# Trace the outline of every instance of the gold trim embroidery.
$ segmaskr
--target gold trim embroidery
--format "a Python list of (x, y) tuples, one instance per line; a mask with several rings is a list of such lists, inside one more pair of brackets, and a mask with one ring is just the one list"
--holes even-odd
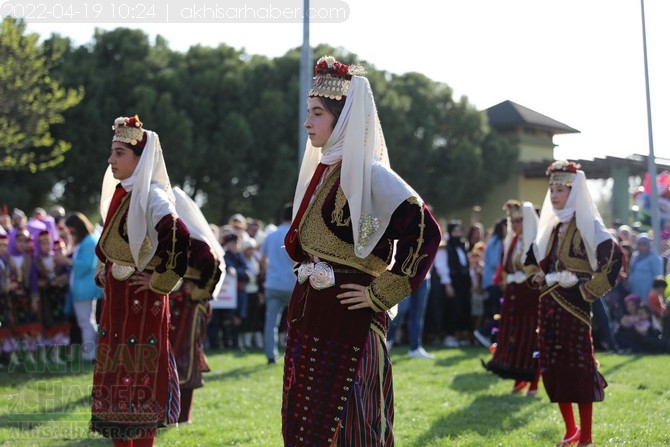
[(414, 277), (417, 273), (419, 264), (421, 260), (427, 257), (427, 254), (419, 255), (424, 241), (425, 217), (423, 206), (418, 204), (418, 200), (409, 200), (410, 203), (419, 206), (420, 220), (419, 229), (420, 231), (417, 240), (416, 252), (414, 248), (410, 248), (408, 256), (403, 262), (401, 266), (401, 271), (410, 277)]
[[(306, 210), (300, 225), (299, 231), (302, 248), (308, 253), (324, 260), (347, 265), (377, 277), (387, 269), (392, 251), (389, 244), (389, 259), (382, 259), (373, 255), (362, 258), (353, 255), (353, 244), (338, 238), (329, 227), (329, 223), (324, 220), (322, 211), (324, 207), (325, 199), (334, 187), (339, 176), (334, 173), (326, 178), (322, 186), (315, 193), (314, 198)], [(338, 193), (342, 188), (338, 187)]]
[(590, 314), (585, 312), (571, 303), (558, 293), (555, 291), (559, 287), (557, 283), (539, 296), (548, 295), (560, 305), (564, 309), (571, 314), (577, 318), (589, 327), (591, 327), (591, 319)]
[[(585, 253), (586, 253), (580, 234), (576, 226), (576, 222), (573, 218), (568, 225), (563, 237), (559, 239), (558, 256), (566, 269), (574, 273), (593, 273)], [(550, 242), (549, 248), (553, 245), (553, 238)], [(574, 253), (575, 254), (571, 254), (571, 247)], [(577, 255), (582, 257), (574, 256)]]
[[(135, 264), (127, 239), (127, 220), (125, 217), (130, 204), (130, 198), (133, 192), (129, 192), (122, 200), (116, 213), (112, 216), (108, 216), (111, 220), (109, 224), (100, 237), (99, 245), (107, 260), (114, 262), (120, 265), (134, 266)], [(147, 256), (150, 252), (151, 247), (149, 238), (145, 237), (139, 252), (141, 258)], [(149, 262), (148, 267), (154, 267), (159, 264), (160, 260), (155, 257)]]
[(594, 273), (591, 280), (582, 285), (587, 292), (595, 297), (592, 301), (608, 292), (613, 286), (609, 278), (614, 261), (615, 249), (615, 244), (611, 242), (610, 251), (605, 262), (599, 266), (600, 270)]
[(370, 300), (374, 303), (374, 307), (384, 311), (389, 309), (409, 295), (412, 291), (409, 279), (405, 276), (398, 275), (393, 272), (386, 270), (369, 285), (370, 293)]
[(170, 270), (174, 270), (177, 266), (177, 258), (184, 253), (175, 251), (175, 249), (177, 238), (176, 233), (177, 235), (177, 216), (172, 215), (173, 220), (172, 229), (172, 244), (171, 249), (168, 255), (168, 259), (166, 261), (166, 269)]
[(153, 272), (150, 279), (150, 286), (151, 290), (161, 294), (167, 294), (171, 292), (174, 287), (179, 281), (182, 278), (172, 270), (168, 270), (162, 273)]
[(335, 204), (335, 208), (331, 214), (332, 218), (331, 222), (338, 226), (350, 226), (351, 218), (350, 216), (343, 220), (343, 209), (347, 202), (346, 197), (342, 189), (338, 188), (336, 195)]

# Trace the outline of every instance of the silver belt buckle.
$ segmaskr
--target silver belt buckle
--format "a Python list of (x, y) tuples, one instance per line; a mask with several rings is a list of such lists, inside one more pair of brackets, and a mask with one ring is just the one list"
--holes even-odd
[(314, 270), (314, 264), (310, 262), (306, 262), (302, 264), (301, 264), (299, 268), (298, 269), (298, 281), (301, 285), (302, 284), (306, 281), (313, 272)]
[(572, 287), (578, 283), (578, 277), (573, 273), (567, 270), (562, 270), (564, 271), (548, 273), (545, 277), (545, 282), (550, 286), (557, 283), (564, 288), (568, 288)]
[(525, 282), (525, 275), (523, 271), (520, 270), (508, 275), (508, 282), (512, 282), (517, 284), (521, 284)]
[(113, 262), (111, 269), (112, 276), (116, 279), (120, 281), (126, 280), (132, 276), (135, 271), (135, 267), (131, 266), (121, 265)]
[(315, 289), (318, 290), (326, 289), (335, 285), (335, 277), (333, 268), (327, 263), (322, 261), (317, 263), (303, 263), (298, 269), (298, 281), (301, 285), (303, 283), (309, 278), (310, 285)]

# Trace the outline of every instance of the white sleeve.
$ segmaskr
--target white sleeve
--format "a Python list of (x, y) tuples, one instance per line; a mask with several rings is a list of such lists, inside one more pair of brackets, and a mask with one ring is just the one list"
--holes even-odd
[(166, 192), (158, 186), (152, 185), (149, 195), (148, 201), (148, 205), (151, 227), (153, 230), (164, 216), (173, 214), (176, 215), (176, 209), (174, 205), (170, 200)]
[(435, 257), (434, 264), (435, 269), (440, 279), (440, 284), (451, 284), (450, 271), (448, 265), (448, 258), (446, 248), (440, 248), (437, 252)]

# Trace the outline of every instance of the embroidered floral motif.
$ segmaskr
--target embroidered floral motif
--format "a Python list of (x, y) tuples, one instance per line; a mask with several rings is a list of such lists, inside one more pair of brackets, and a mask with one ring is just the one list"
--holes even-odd
[(155, 317), (156, 316), (162, 311), (161, 301), (157, 300), (156, 300), (153, 305), (151, 311)]
[(332, 218), (331, 222), (339, 226), (350, 226), (351, 217), (347, 217), (346, 219), (343, 219), (344, 212), (343, 211), (344, 207), (347, 203), (345, 194), (341, 188), (338, 188), (336, 195), (335, 202), (335, 208), (332, 213)]
[(361, 215), (359, 222), (359, 239), (358, 244), (356, 247), (356, 253), (362, 253), (365, 247), (373, 237), (379, 229), (380, 225), (380, 220), (376, 218), (369, 215)]

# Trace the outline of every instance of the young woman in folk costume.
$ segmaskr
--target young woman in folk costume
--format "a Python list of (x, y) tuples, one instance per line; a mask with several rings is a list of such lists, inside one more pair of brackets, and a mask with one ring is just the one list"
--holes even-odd
[(203, 373), (210, 371), (204, 351), (204, 345), (207, 335), (207, 325), (211, 317), (211, 306), (209, 301), (218, 294), (224, 276), (222, 272), (225, 268), (223, 249), (197, 204), (180, 188), (174, 187), (177, 213), (190, 231), (191, 242), (187, 270), (178, 289), (170, 293), (170, 341), (174, 350), (179, 377), (181, 396), (181, 410), (178, 423), (190, 423), (193, 391), (204, 386)]
[(53, 242), (52, 237), (48, 230), (43, 230), (38, 237), (35, 262), (35, 266), (37, 270), (40, 295), (40, 313), (44, 331), (41, 343), (44, 349), (41, 353), (45, 362), (47, 357), (46, 352), (50, 349), (50, 360), (57, 366), (65, 363), (60, 357), (60, 351), (69, 344), (70, 323), (65, 311), (65, 306), (69, 285), (68, 279), (70, 272), (69, 261), (63, 251), (64, 247), (60, 241)]
[(328, 56), (318, 60), (313, 86), (307, 101), (308, 115), (304, 125), (309, 137), (296, 188), (293, 225), (285, 237), (286, 249), (293, 260), (299, 263), (297, 282), (289, 304), (287, 317), (288, 331), (285, 358), (282, 415), (282, 430), (285, 446), (393, 446), (393, 394), (391, 365), (385, 342), (389, 321), (388, 311), (420, 285), (430, 267), (441, 238), (439, 227), (422, 200), (391, 168), (370, 85), (356, 70)]
[(11, 356), (11, 365), (35, 368), (35, 359), (34, 354), (41, 339), (43, 327), (40, 320), (40, 297), (37, 270), (34, 265), (34, 250), (30, 234), (26, 228), (16, 228), (14, 234), (14, 247), (10, 251), (8, 262), (9, 270), (8, 315), (9, 329), (12, 335), (3, 341), (3, 350)]
[(538, 218), (537, 214), (532, 203), (509, 200), (503, 206), (507, 213), (507, 229), (500, 269), (502, 282), (504, 288), (495, 350), (492, 359), (483, 367), (504, 379), (514, 379), (512, 393), (520, 393), (528, 386), (526, 394), (531, 396), (536, 394), (540, 377), (537, 356), (537, 327), (539, 290), (527, 282), (523, 267), (526, 255), (536, 235)]
[[(538, 319), (539, 359), (543, 383), (551, 402), (557, 402), (565, 424), (565, 433), (558, 446), (588, 446), (592, 444), (592, 403), (604, 400), (605, 380), (599, 371), (595, 357), (591, 329), (591, 304), (613, 287), (622, 265), (622, 252), (617, 242), (607, 230), (587, 188), (585, 175), (578, 164), (565, 161), (556, 161), (548, 166), (549, 187), (540, 215), (537, 236), (526, 258), (525, 269), (529, 278), (540, 290)], [(578, 403), (580, 427), (575, 422), (572, 403)]]
[(174, 356), (168, 339), (169, 323), (168, 294), (187, 270), (189, 232), (176, 213), (173, 193), (169, 182), (158, 134), (143, 129), (138, 116), (128, 118), (122, 117), (115, 119), (109, 164), (103, 183), (100, 209), (105, 224), (95, 252), (103, 265), (96, 278), (105, 289), (98, 333), (98, 348), (94, 372), (91, 429), (113, 440), (115, 446), (140, 447), (153, 445), (156, 428), (176, 423), (180, 412), (179, 384)]

